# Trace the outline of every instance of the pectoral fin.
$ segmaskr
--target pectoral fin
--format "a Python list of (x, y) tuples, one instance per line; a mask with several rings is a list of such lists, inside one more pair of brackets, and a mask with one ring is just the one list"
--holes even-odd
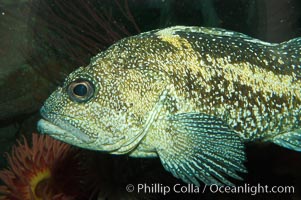
[(301, 131), (299, 128), (298, 130), (292, 131), (277, 135), (269, 140), (273, 141), (272, 142), (280, 146), (293, 150), (297, 151), (301, 151)]
[(242, 179), (236, 172), (247, 172), (243, 164), (246, 160), (245, 156), (244, 145), (240, 137), (234, 132), (230, 130), (228, 126), (224, 124), (222, 120), (215, 117), (199, 113), (183, 113), (170, 116), (168, 120), (171, 128), (169, 132), (171, 140), (169, 145), (164, 145), (158, 148), (158, 153), (162, 163), (166, 170), (170, 172), (176, 177), (181, 179), (185, 182), (199, 185), (199, 180), (200, 180), (209, 185), (214, 184), (219, 184), (234, 185), (225, 177), (229, 176), (235, 179)]

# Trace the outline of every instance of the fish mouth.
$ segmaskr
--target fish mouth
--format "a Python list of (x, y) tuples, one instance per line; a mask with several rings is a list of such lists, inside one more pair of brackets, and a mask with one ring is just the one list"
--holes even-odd
[(75, 137), (79, 140), (85, 143), (90, 143), (94, 142), (94, 139), (90, 137), (79, 129), (62, 120), (61, 120), (53, 116), (61, 116), (59, 115), (54, 113), (50, 113), (46, 112), (44, 107), (42, 107), (40, 111), (42, 118), (38, 122), (37, 128), (40, 133), (44, 134), (48, 134), (60, 140), (65, 141), (67, 137), (68, 138), (71, 139)]

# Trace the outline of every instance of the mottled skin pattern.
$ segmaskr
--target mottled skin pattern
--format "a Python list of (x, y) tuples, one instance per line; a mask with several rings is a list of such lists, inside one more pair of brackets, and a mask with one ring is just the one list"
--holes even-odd
[[(188, 29), (188, 31), (176, 28), (157, 32), (153, 32), (127, 39), (105, 52), (105, 57), (101, 54), (96, 57), (102, 63), (108, 58), (108, 66), (115, 66), (119, 72), (120, 67), (132, 69), (132, 73), (123, 75), (130, 81), (128, 88), (124, 88), (128, 96), (123, 99), (134, 97), (135, 103), (142, 109), (133, 113), (140, 113), (141, 120), (146, 115), (145, 111), (149, 112), (157, 100), (159, 96), (168, 85), (172, 85), (173, 89), (177, 98), (170, 101), (169, 109), (170, 113), (196, 111), (217, 116), (227, 121), (232, 128), (248, 140), (263, 138), (298, 128), (300, 127), (300, 112), (301, 105), (300, 101), (301, 83), (300, 69), (301, 61), (288, 55), (286, 44), (272, 45), (239, 34), (227, 36), (227, 33), (211, 30), (210, 34), (206, 34), (206, 29)], [(162, 78), (153, 83), (162, 86), (152, 95), (145, 92), (158, 88), (151, 85), (153, 79), (158, 78), (160, 73)], [(109, 74), (117, 72), (111, 72), (103, 67), (101, 68)], [(158, 71), (153, 75), (149, 74), (149, 71)], [(297, 53), (301, 56), (300, 50), (296, 49)], [(142, 98), (136, 98), (138, 94)], [(200, 31), (205, 32), (200, 35)], [(145, 75), (139, 74), (145, 72)]]
[[(300, 129), (301, 88), (300, 67), (301, 63), (299, 46), (294, 45), (297, 41), (300, 45), (300, 38), (281, 44), (272, 44), (263, 42), (238, 33), (220, 29), (191, 27), (172, 27), (166, 29), (152, 31), (124, 39), (94, 57), (89, 66), (80, 68), (68, 76), (63, 86), (51, 95), (41, 110), (42, 116), (65, 131), (43, 124), (39, 125), (41, 132), (49, 133), (54, 137), (64, 141), (81, 147), (118, 154), (128, 153), (132, 156), (141, 157), (155, 157), (159, 155), (166, 169), (187, 182), (197, 183), (190, 174), (185, 176), (173, 171), (171, 166), (166, 166), (160, 153), (160, 149), (168, 151), (171, 147), (175, 149), (178, 144), (180, 150), (170, 150), (170, 152), (180, 153), (180, 151), (195, 152), (186, 146), (182, 148), (181, 144), (192, 143), (192, 138), (179, 139), (175, 129), (179, 129), (167, 118), (182, 113), (200, 113), (220, 119), (243, 141), (272, 141), (275, 136), (291, 131), (296, 131)], [(71, 100), (66, 92), (69, 84), (78, 79), (85, 79), (93, 83), (95, 89), (93, 97), (86, 102), (80, 103)], [(205, 173), (203, 178), (201, 173), (197, 177), (207, 184), (216, 183), (210, 179), (205, 179), (210, 175)], [(243, 162), (243, 152), (240, 154), (240, 147), (235, 148), (236, 142), (233, 147), (235, 152), (242, 156), (237, 163)], [(226, 166), (237, 161), (229, 156), (229, 160), (224, 162)], [(230, 153), (221, 156), (227, 160)], [(201, 163), (197, 169), (202, 170)], [(225, 175), (231, 173), (224, 170)], [(189, 181), (184, 179), (190, 177)], [(221, 182), (228, 184), (225, 180)]]
[[(301, 63), (300, 58), (301, 54), (299, 49), (291, 49), (288, 53), (287, 43), (278, 45), (273, 45), (249, 38), (243, 35), (235, 34), (228, 37), (224, 35), (230, 34), (217, 31), (209, 34), (201, 34), (190, 31), (175, 32), (174, 36), (171, 31), (167, 30), (158, 34), (164, 45), (172, 51), (179, 51), (184, 53), (175, 53), (169, 57), (165, 52), (161, 53), (162, 58), (157, 59), (165, 61), (161, 69), (165, 71), (170, 77), (179, 97), (187, 100), (193, 106), (195, 110), (225, 119), (230, 126), (247, 140), (261, 139), (290, 130), (299, 129), (300, 125), (300, 93), (301, 89), (300, 66)], [(206, 28), (200, 30), (206, 33)], [(299, 55), (299, 59), (292, 57)], [(182, 67), (187, 65), (187, 69)]]

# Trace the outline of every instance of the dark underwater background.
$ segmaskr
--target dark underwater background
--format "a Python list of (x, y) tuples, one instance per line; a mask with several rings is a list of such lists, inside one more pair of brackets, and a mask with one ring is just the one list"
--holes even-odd
[[(176, 25), (189, 25), (213, 27), (219, 27), (244, 33), (267, 42), (282, 42), (297, 37), (301, 37), (301, 0), (295, 0), (89, 0), (64, 1), (60, 0), (0, 0), (0, 170), (8, 167), (6, 152), (10, 154), (12, 146), (24, 136), (30, 143), (33, 132), (37, 133), (36, 126), (37, 121), (40, 117), (39, 109), (45, 100), (56, 87), (60, 85), (66, 76), (77, 67), (88, 64), (91, 57), (122, 38), (149, 30)], [(248, 174), (243, 174), (246, 183), (253, 185), (285, 186), (292, 185), (295, 189), (294, 194), (259, 194), (255, 195), (245, 194), (213, 194), (209, 192), (202, 194), (170, 194), (166, 196), (154, 194), (131, 196), (125, 190), (125, 185), (129, 183), (160, 183), (171, 186), (181, 182), (164, 170), (160, 163), (159, 159), (135, 159), (124, 156), (113, 156), (91, 151), (85, 151), (80, 155), (84, 157), (84, 164), (92, 167), (91, 171), (96, 172), (95, 176), (101, 184), (102, 191), (107, 191), (102, 199), (168, 199), (286, 199), (301, 200), (301, 153), (296, 152), (279, 147), (273, 144), (247, 144), (247, 164)], [(87, 197), (79, 197), (74, 199), (97, 199), (98, 192)]]

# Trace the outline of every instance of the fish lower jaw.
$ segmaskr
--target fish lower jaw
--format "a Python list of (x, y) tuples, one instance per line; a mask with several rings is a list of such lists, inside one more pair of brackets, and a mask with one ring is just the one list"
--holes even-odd
[(52, 135), (52, 134), (56, 135), (61, 134), (65, 134), (65, 130), (64, 130), (61, 128), (53, 124), (46, 120), (42, 119), (41, 118), (38, 122), (37, 128), (40, 133), (44, 134), (48, 134)]
[(81, 131), (70, 125), (60, 122), (60, 126), (53, 123), (49, 121), (44, 119), (40, 119), (38, 122), (37, 128), (40, 133), (44, 134), (48, 134), (60, 140), (64, 141), (64, 138), (76, 138), (76, 140), (78, 140), (84, 143), (89, 143), (94, 142), (89, 137)]

